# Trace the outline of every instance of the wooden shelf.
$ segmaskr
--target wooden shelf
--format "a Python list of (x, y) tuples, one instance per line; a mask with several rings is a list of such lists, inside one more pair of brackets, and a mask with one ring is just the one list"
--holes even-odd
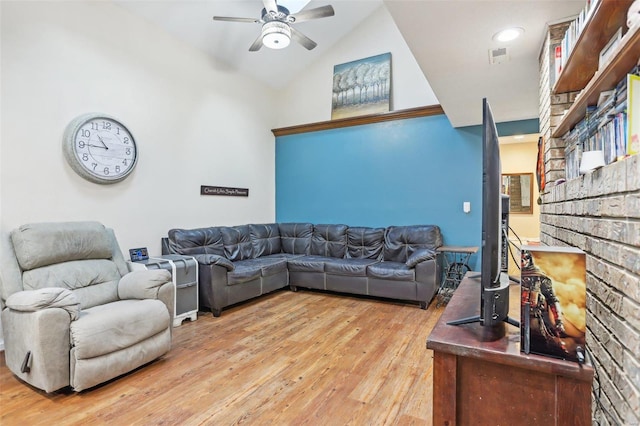
[(339, 119), (287, 127), (272, 129), (272, 132), (276, 137), (302, 133), (333, 129), (389, 121), (445, 114), (440, 104), (428, 106), (420, 107), (385, 113), (368, 115), (356, 117)]
[(611, 55), (611, 59), (601, 70), (597, 71), (593, 77), (584, 88), (571, 107), (563, 117), (561, 122), (553, 132), (552, 137), (556, 138), (560, 138), (568, 131), (584, 118), (586, 111), (586, 107), (590, 105), (596, 105), (601, 92), (608, 90), (613, 89), (638, 62), (640, 57), (640, 27), (637, 26), (627, 32), (615, 50)]
[(554, 94), (580, 90), (586, 86), (598, 69), (599, 53), (603, 47), (607, 44), (619, 28), (626, 28), (627, 11), (633, 0), (600, 0), (591, 14), (577, 40), (553, 89)]

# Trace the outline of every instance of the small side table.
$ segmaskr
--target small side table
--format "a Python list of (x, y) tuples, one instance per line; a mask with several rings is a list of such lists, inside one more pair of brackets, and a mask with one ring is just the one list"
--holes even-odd
[(185, 319), (192, 321), (197, 320), (198, 306), (198, 264), (195, 258), (190, 256), (174, 255), (162, 255), (162, 257), (151, 257), (147, 260), (132, 262), (128, 261), (129, 271), (145, 269), (165, 269), (172, 273), (172, 279), (175, 291), (173, 327), (179, 327)]
[(478, 251), (478, 247), (472, 246), (442, 246), (437, 249), (438, 252), (443, 253), (444, 265), (444, 272), (437, 295), (438, 297), (437, 308), (441, 305), (446, 305), (464, 277), (467, 272), (472, 271), (468, 263), (471, 256)]

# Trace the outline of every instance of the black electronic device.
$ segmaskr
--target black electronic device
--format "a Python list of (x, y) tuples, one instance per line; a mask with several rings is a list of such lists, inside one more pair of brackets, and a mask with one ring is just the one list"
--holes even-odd
[(139, 248), (129, 249), (129, 252), (131, 261), (135, 262), (147, 260), (149, 259), (147, 247), (143, 247)]
[(507, 273), (501, 270), (502, 257), (501, 252), (503, 241), (502, 221), (501, 166), (498, 134), (489, 103), (485, 97), (483, 101), (483, 176), (482, 231), (480, 315), (461, 319), (449, 322), (450, 326), (478, 322), (484, 326), (495, 326), (505, 321), (519, 328), (519, 322), (508, 316), (509, 306), (509, 281)]
[(508, 273), (509, 249), (508, 230), (509, 232), (509, 207), (510, 199), (508, 195), (502, 194), (501, 199), (502, 204), (501, 211), (501, 227), (502, 231), (501, 242), (501, 271), (507, 273)]

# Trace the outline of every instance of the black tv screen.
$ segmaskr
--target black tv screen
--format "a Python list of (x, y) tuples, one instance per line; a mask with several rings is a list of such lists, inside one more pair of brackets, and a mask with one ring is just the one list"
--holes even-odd
[(508, 315), (509, 300), (508, 285), (508, 277), (506, 273), (501, 272), (502, 219), (501, 210), (501, 163), (499, 145), (499, 137), (490, 106), (486, 98), (483, 101), (483, 191), (482, 214), (482, 246), (481, 269), (481, 303), (480, 320), (483, 325), (493, 325), (505, 320)]
[(504, 321), (519, 327), (518, 322), (508, 317), (509, 303), (509, 281), (507, 273), (501, 270), (502, 220), (501, 208), (502, 204), (501, 183), (501, 165), (499, 145), (499, 137), (490, 106), (486, 98), (483, 101), (482, 150), (483, 157), (482, 180), (482, 227), (481, 274), (480, 315), (449, 322), (449, 324), (458, 325), (473, 322), (479, 322), (485, 326), (494, 326)]

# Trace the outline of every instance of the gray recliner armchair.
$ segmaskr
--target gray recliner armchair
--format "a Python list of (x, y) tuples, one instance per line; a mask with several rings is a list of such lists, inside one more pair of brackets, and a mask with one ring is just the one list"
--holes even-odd
[(76, 392), (87, 389), (128, 372), (161, 356), (170, 350), (174, 299), (175, 295), (170, 273), (164, 270), (149, 270), (129, 272), (112, 230), (96, 222), (67, 222), (24, 225), (3, 236), (0, 270), (0, 300), (6, 364), (16, 376), (35, 387), (51, 392), (70, 385)]

